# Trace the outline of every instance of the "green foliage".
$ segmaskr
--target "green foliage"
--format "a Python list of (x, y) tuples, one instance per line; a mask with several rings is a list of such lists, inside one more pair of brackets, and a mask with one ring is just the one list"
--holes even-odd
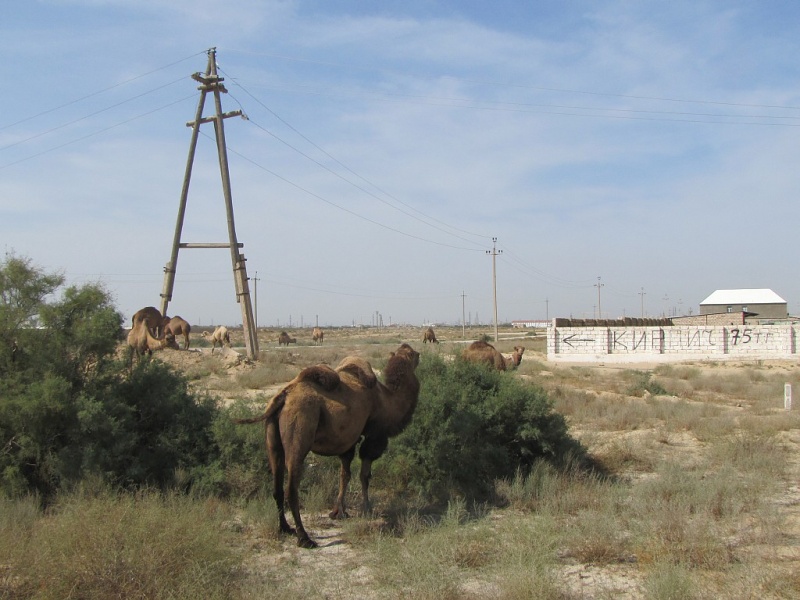
[(0, 353), (0, 491), (13, 496), (35, 493), (47, 502), (60, 490), (74, 486), (89, 475), (116, 486), (168, 486), (179, 472), (185, 485), (202, 481), (211, 476), (206, 465), (213, 464), (218, 454), (211, 426), (218, 412), (211, 398), (196, 398), (190, 393), (183, 377), (158, 361), (144, 361), (131, 371), (113, 357), (121, 335), (122, 316), (114, 309), (108, 292), (100, 285), (67, 288), (59, 299), (50, 299), (63, 279), (58, 275), (49, 275), (31, 266), (30, 261), (11, 256), (0, 264), (0, 340), (16, 342), (16, 353), (8, 342)]
[(171, 368), (158, 361), (141, 361), (126, 378), (109, 381), (107, 386), (100, 386), (102, 394), (85, 395), (79, 398), (77, 404), (79, 429), (77, 433), (81, 448), (80, 462), (83, 473), (101, 474), (106, 481), (125, 487), (148, 485), (163, 487), (172, 483), (175, 472), (181, 470), (190, 479), (181, 483), (190, 483), (204, 475), (204, 466), (217, 455), (211, 428), (217, 413), (215, 401), (207, 396), (194, 397), (189, 391), (185, 379)]
[(265, 449), (264, 425), (241, 425), (233, 423), (233, 418), (253, 415), (252, 404), (243, 400), (239, 400), (228, 407), (221, 409), (212, 425), (212, 431), (218, 451), (217, 459), (208, 467), (209, 475), (203, 483), (207, 491), (223, 496), (231, 496), (249, 498), (271, 491), (271, 477)]
[(578, 442), (569, 436), (564, 418), (553, 411), (551, 402), (541, 388), (521, 382), (511, 375), (461, 360), (446, 364), (437, 354), (425, 353), (417, 372), (422, 384), (420, 400), (411, 424), (404, 433), (391, 443), (387, 455), (387, 469), (400, 489), (408, 487), (439, 500), (446, 499), (453, 494), (475, 499), (490, 496), (496, 480), (512, 477), (517, 471), (527, 471), (539, 458), (561, 465), (581, 458), (586, 454)]

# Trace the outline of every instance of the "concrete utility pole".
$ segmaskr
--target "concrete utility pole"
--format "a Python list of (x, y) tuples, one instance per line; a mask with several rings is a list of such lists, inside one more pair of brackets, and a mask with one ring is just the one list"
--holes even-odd
[(255, 271), (255, 275), (252, 279), (254, 282), (254, 327), (257, 332), (258, 326), (258, 302), (257, 289), (258, 281), (261, 281), (258, 277), (258, 273), (259, 272)]
[(643, 287), (641, 287), (641, 290), (639, 294), (641, 298), (641, 318), (644, 318), (645, 315), (644, 310), (644, 297), (646, 294)]
[(462, 291), (462, 339), (466, 339), (465, 330), (466, 323), (465, 318), (465, 298), (466, 296), (463, 290)]
[(492, 255), (492, 267), (493, 285), (494, 307), (494, 340), (496, 344), (498, 341), (498, 319), (497, 302), (496, 279), (496, 256), (502, 253), (502, 250), (498, 251), (496, 250), (496, 246), (497, 237), (492, 237), (493, 244), (493, 248), (490, 252), (487, 249), (486, 253)]
[(597, 306), (598, 318), (602, 320), (602, 313), (600, 299), (600, 289), (605, 285), (601, 283), (601, 278), (599, 275), (597, 278), (598, 283), (593, 285), (595, 286), (593, 287), (597, 287), (598, 295), (598, 302)]
[[(168, 304), (172, 299), (179, 249), (198, 248), (226, 248), (230, 249), (236, 295), (236, 301), (241, 304), (244, 339), (248, 357), (255, 360), (258, 355), (258, 344), (245, 264), (246, 258), (238, 251), (244, 246), (237, 241), (234, 222), (234, 216), (223, 119), (235, 116), (244, 116), (240, 110), (222, 113), (221, 94), (227, 92), (217, 72), (216, 55), (216, 48), (210, 48), (208, 52), (208, 61), (206, 73), (194, 73), (191, 77), (201, 85), (197, 88), (201, 93), (194, 121), (187, 123), (187, 127), (192, 127), (192, 132), (189, 151), (181, 194), (177, 220), (170, 259), (164, 269), (165, 275), (161, 296), (161, 312), (166, 315)], [(214, 123), (220, 172), (227, 216), (229, 243), (180, 243), (196, 147), (201, 124)], [(215, 105), (215, 112), (214, 116), (202, 117), (207, 93), (213, 93)]]

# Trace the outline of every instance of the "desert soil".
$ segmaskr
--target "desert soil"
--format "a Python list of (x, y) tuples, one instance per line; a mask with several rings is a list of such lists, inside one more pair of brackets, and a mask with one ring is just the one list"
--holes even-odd
[[(315, 581), (331, 581), (331, 589), (320, 589), (320, 598), (373, 598), (370, 589), (371, 574), (359, 557), (359, 545), (347, 541), (340, 523), (329, 518), (326, 513), (312, 514), (304, 513), (304, 521), (310, 534), (320, 545), (313, 551), (297, 548), (294, 537), (284, 536), (278, 541), (251, 533), (248, 537), (246, 571), (261, 590), (267, 581), (279, 579), (282, 589), (291, 589), (292, 583), (313, 570)], [(573, 560), (565, 560), (561, 569), (562, 581), (572, 593), (571, 598), (591, 599), (612, 598), (635, 600), (645, 597), (640, 569), (633, 562), (605, 565), (583, 564)], [(775, 507), (785, 518), (781, 547), (765, 549), (753, 548), (752, 553), (760, 551), (794, 570), (800, 569), (800, 429), (782, 433), (780, 441), (789, 448), (789, 481), (774, 501)], [(193, 381), (192, 385), (214, 394), (223, 402), (231, 401), (231, 387), (225, 381), (257, 366), (245, 358), (245, 351), (234, 339), (234, 350), (213, 354), (225, 367)], [(211, 356), (209, 347), (187, 351), (164, 351), (159, 358), (186, 373), (197, 367)], [(643, 429), (627, 432), (594, 432), (570, 429), (573, 436), (590, 440), (592, 452), (602, 452), (602, 445), (618, 442), (621, 437), (640, 437), (653, 433)], [(664, 452), (681, 455), (681, 461), (690, 462), (702, 449), (693, 435), (670, 434), (669, 444), (664, 444)], [(463, 585), (464, 598), (479, 599), (495, 597), (490, 583), (466, 580)], [(298, 365), (303, 365), (303, 356), (311, 346), (278, 348), (271, 335), (260, 342), (262, 352), (293, 352)], [(614, 365), (584, 365), (600, 375), (622, 369), (648, 370), (656, 365)], [(235, 389), (236, 397), (264, 398), (280, 389), (281, 382), (267, 388), (256, 390)], [(748, 365), (735, 363), (706, 365), (694, 362), (693, 368), (708, 369), (719, 375)], [(797, 372), (798, 364), (788, 361), (773, 361), (769, 367), (772, 371)], [(569, 366), (547, 364), (548, 369), (535, 375), (545, 387), (553, 372)], [(540, 351), (527, 351), (523, 359), (546, 362), (546, 356)], [(512, 511), (496, 510), (491, 519), (513, 518)], [(727, 411), (742, 411), (742, 402), (731, 399)], [(607, 391), (588, 388), (584, 390), (599, 397), (611, 394)], [(326, 333), (326, 346), (338, 343), (333, 336)], [(347, 573), (348, 589), (340, 588), (343, 573)], [(414, 334), (410, 339), (415, 348), (424, 349)], [(643, 476), (632, 472), (631, 479)], [(351, 346), (356, 354), (358, 346)]]

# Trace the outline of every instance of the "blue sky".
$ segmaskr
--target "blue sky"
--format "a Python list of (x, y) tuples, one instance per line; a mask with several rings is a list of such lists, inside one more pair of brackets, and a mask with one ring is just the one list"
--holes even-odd
[[(0, 116), (0, 237), (4, 252), (24, 256), (45, 269), (62, 271), (69, 283), (103, 282), (127, 318), (141, 306), (157, 305), (172, 244), (193, 119), (200, 95), (190, 74), (207, 70), (207, 50), (213, 46), (229, 94), (223, 96), (223, 111), (242, 110), (249, 118), (225, 120), (237, 238), (243, 245), (261, 326), (371, 324), (378, 313), (385, 323), (459, 322), (462, 316), (488, 324), (493, 319), (491, 250), (495, 236), (499, 319), (687, 314), (716, 289), (771, 288), (788, 301), (790, 312), (800, 315), (800, 282), (794, 272), (797, 261), (800, 124), (800, 6), (792, 2), (459, 2), (232, 1), (223, 5), (208, 1), (53, 0), (21, 2), (0, 21), (6, 81)], [(170, 311), (196, 324), (240, 324), (229, 255), (226, 250), (181, 250)], [(181, 241), (226, 242), (227, 232), (213, 127), (202, 126)]]

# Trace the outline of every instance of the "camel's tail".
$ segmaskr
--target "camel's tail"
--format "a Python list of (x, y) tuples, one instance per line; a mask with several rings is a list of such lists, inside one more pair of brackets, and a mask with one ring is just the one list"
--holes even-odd
[(291, 386), (287, 386), (282, 390), (268, 402), (264, 412), (258, 416), (249, 418), (233, 419), (233, 422), (239, 424), (249, 424), (261, 422), (271, 418), (278, 412), (281, 410), (284, 405), (287, 394)]

